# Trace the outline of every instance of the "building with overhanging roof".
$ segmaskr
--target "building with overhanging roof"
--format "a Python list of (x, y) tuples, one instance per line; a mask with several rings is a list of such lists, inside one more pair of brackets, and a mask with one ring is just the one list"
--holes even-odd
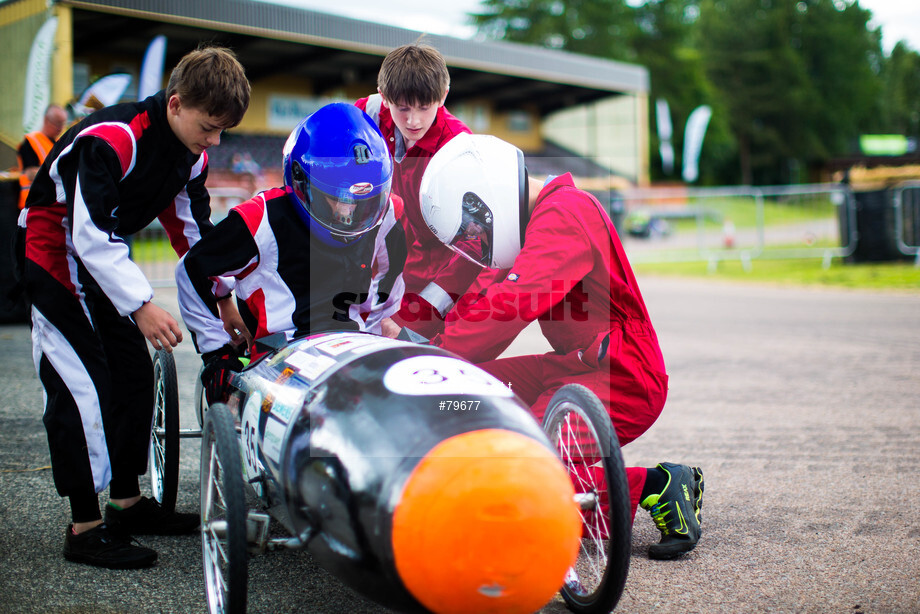
[[(26, 70), (38, 32), (54, 20), (53, 44), (49, 62), (50, 101), (63, 104), (74, 101), (91, 82), (108, 73), (125, 72), (135, 77), (122, 99), (135, 99), (137, 78), (147, 45), (159, 34), (167, 37), (164, 80), (181, 56), (205, 40), (230, 46), (237, 54), (253, 86), (252, 103), (246, 117), (223, 144), (272, 151), (278, 146), (277, 160), (265, 159), (262, 166), (278, 166), (282, 139), (302, 116), (331, 100), (353, 100), (375, 91), (377, 74), (383, 56), (394, 47), (417, 40), (421, 32), (266, 2), (239, 0), (0, 0), (0, 38), (7, 43), (0, 70), (6, 94), (0, 100), (0, 165), (7, 165), (24, 131), (23, 120), (27, 93), (37, 90), (27, 77), (43, 71)], [(569, 165), (579, 175), (606, 175), (642, 185), (648, 182), (648, 73), (645, 67), (527, 45), (426, 35), (425, 40), (444, 54), (452, 77), (447, 106), (476, 132), (493, 134), (516, 144), (528, 154), (529, 163), (550, 172)], [(216, 167), (229, 157), (235, 147), (216, 147), (212, 158)]]

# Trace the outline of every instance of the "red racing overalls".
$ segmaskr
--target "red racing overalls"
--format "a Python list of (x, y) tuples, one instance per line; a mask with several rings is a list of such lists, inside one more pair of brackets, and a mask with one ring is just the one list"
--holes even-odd
[[(579, 383), (594, 391), (607, 409), (622, 446), (643, 434), (657, 420), (666, 400), (668, 378), (658, 340), (628, 259), (608, 215), (593, 196), (575, 187), (570, 173), (553, 179), (540, 191), (526, 229), (523, 247), (509, 271), (485, 271), (449, 315), (444, 332), (431, 342), (474, 362), (508, 384), (529, 405), (536, 419), (541, 420), (551, 396), (564, 384)], [(496, 359), (528, 324), (536, 319), (553, 351), (545, 354)], [(627, 468), (634, 510), (645, 482), (645, 468)]]

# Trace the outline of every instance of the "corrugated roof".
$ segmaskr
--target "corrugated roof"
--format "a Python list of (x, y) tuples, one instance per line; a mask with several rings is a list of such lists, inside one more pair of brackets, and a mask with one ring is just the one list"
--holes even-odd
[[(421, 32), (277, 4), (247, 0), (59, 0), (63, 3), (94, 13), (74, 26), (75, 47), (97, 45), (142, 47), (157, 28), (168, 28), (171, 38), (207, 39), (207, 33), (221, 32), (234, 37), (233, 45), (250, 74), (263, 75), (273, 72), (310, 71), (310, 78), (340, 80), (347, 67), (376, 75), (381, 57), (395, 47), (416, 40)], [(451, 98), (454, 102), (488, 91), (509, 107), (526, 100), (537, 104), (543, 112), (615, 94), (648, 92), (648, 72), (645, 67), (516, 43), (469, 40), (427, 34), (425, 40), (439, 49), (451, 67)], [(323, 62), (329, 75), (324, 77)]]

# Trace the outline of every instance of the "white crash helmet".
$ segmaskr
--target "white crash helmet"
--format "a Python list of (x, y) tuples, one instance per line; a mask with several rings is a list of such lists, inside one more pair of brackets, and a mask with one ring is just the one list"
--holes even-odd
[(461, 133), (444, 145), (432, 158), (426, 169), (420, 185), (420, 201), (422, 214), (429, 229), (448, 247), (484, 268), (509, 269), (522, 248), (525, 228), (529, 218), (527, 176), (523, 153), (516, 147), (493, 136)]

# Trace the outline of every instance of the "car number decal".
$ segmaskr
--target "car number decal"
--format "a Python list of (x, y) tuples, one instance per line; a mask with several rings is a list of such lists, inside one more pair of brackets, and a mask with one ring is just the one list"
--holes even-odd
[(444, 356), (417, 356), (400, 361), (389, 368), (383, 378), (384, 386), (393, 393), (414, 396), (441, 395), (478, 395), (512, 397), (514, 393), (496, 378), (475, 366), (455, 358)]
[[(261, 475), (262, 465), (258, 458), (257, 440), (258, 436), (258, 426), (263, 398), (259, 392), (253, 391), (249, 396), (244, 407), (241, 423), (240, 443), (243, 454), (244, 471), (248, 482)], [(258, 496), (262, 496), (262, 486), (260, 481), (251, 482)]]

